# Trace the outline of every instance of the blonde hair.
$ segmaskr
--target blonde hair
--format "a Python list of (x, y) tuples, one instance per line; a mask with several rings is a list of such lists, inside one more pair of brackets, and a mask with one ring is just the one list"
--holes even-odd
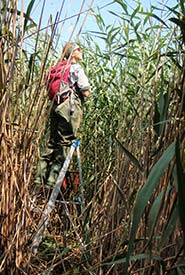
[(64, 45), (62, 53), (62, 57), (65, 59), (68, 59), (69, 58), (71, 54), (74, 49), (79, 47), (76, 43), (70, 42), (68, 42)]

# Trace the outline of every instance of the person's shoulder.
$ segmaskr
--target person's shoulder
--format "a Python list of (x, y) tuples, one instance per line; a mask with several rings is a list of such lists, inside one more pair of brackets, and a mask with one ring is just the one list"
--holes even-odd
[(75, 62), (72, 62), (71, 65), (72, 67), (77, 68), (82, 68), (82, 67), (79, 63)]
[(82, 66), (78, 63), (71, 63), (71, 72), (74, 72), (78, 74), (78, 73), (83, 72), (83, 70)]

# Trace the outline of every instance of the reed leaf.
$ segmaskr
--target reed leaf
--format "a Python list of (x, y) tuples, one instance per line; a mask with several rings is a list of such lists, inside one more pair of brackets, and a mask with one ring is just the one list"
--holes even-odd
[(177, 267), (177, 274), (180, 275), (184, 275), (185, 273), (185, 267), (181, 266), (183, 267)]
[(184, 0), (180, 0), (180, 4), (181, 10), (183, 14), (184, 16), (185, 14), (185, 5)]
[(129, 152), (121, 142), (116, 138), (115, 138), (118, 144), (119, 144), (123, 151), (135, 166), (142, 172), (143, 172), (143, 169), (139, 162), (133, 154)]
[[(132, 256), (128, 259), (131, 261), (132, 261), (147, 259), (161, 261), (161, 257), (157, 255), (147, 254), (137, 254), (139, 255)], [(115, 264), (126, 263), (127, 259), (128, 258), (123, 258), (121, 259), (120, 259), (108, 262), (102, 264), (102, 266), (105, 265), (111, 265)]]
[(140, 7), (140, 3), (136, 8), (135, 10), (134, 8), (133, 14), (132, 12), (130, 19), (132, 19), (130, 20), (135, 19), (136, 14), (139, 12), (141, 5)]
[(153, 232), (156, 221), (159, 214), (160, 206), (161, 208), (161, 203), (163, 195), (162, 191), (156, 198), (153, 203), (148, 217), (148, 235), (150, 236), (149, 239), (152, 237)]
[(178, 191), (178, 197), (179, 215), (180, 221), (181, 223), (184, 236), (184, 250), (185, 248), (185, 221), (184, 217), (185, 209), (185, 183), (184, 185), (185, 173), (183, 172), (183, 168), (180, 155), (180, 143), (179, 138), (177, 138), (175, 150), (176, 158), (177, 179)]
[(115, 2), (121, 5), (121, 6), (127, 15), (128, 13), (127, 5), (121, 0), (114, 0), (114, 2)]
[(168, 25), (158, 16), (154, 14), (151, 15), (151, 16), (159, 21), (160, 23), (168, 28)]
[(138, 227), (139, 222), (142, 216), (144, 210), (154, 190), (157, 186), (159, 183), (161, 177), (165, 172), (165, 170), (174, 156), (175, 154), (175, 142), (173, 142), (167, 149), (163, 154), (161, 157), (154, 166), (149, 174), (149, 175), (145, 184), (139, 192), (137, 196), (136, 201), (133, 212), (133, 218), (132, 225), (130, 233), (130, 238), (128, 248), (127, 264), (128, 264), (133, 248), (135, 237)]
[(163, 133), (163, 131), (166, 121), (168, 110), (170, 98), (169, 97), (169, 93), (164, 91), (164, 83), (163, 83), (165, 80), (162, 74), (161, 79), (161, 84), (159, 97), (158, 98), (156, 103), (155, 101), (155, 107), (154, 124), (154, 128), (158, 137)]
[(184, 44), (185, 42), (185, 21), (184, 23), (185, 14), (184, 17), (181, 18), (180, 14), (179, 17), (180, 18), (174, 18), (174, 17), (169, 19), (170, 21), (174, 23), (179, 27), (180, 27), (181, 33), (181, 37)]
[[(30, 19), (29, 20), (31, 12), (35, 2), (35, 0), (31, 0), (29, 3), (25, 16), (24, 24), (23, 29), (23, 33), (25, 33), (28, 23)], [(33, 27), (35, 25), (34, 23)]]
[(169, 239), (170, 236), (174, 230), (176, 225), (179, 218), (177, 203), (175, 201), (175, 204), (172, 209), (171, 213), (169, 215), (167, 223), (166, 221), (165, 229), (163, 231), (160, 241), (159, 249), (163, 248), (167, 243)]

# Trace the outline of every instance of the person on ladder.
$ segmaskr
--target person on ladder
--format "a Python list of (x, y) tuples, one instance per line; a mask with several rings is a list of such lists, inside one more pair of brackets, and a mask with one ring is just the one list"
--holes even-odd
[[(50, 137), (45, 151), (40, 158), (37, 168), (35, 183), (37, 186), (43, 183), (49, 186), (53, 186), (65, 159), (64, 152), (64, 146), (70, 146), (77, 137), (77, 133), (82, 119), (82, 106), (86, 97), (89, 97), (90, 93), (90, 85), (87, 77), (82, 67), (78, 62), (82, 60), (82, 49), (77, 44), (68, 42), (63, 48), (61, 60), (49, 70), (46, 79), (46, 84), (49, 96), (52, 101), (52, 104), (50, 114)], [(67, 85), (67, 89), (62, 86)]]

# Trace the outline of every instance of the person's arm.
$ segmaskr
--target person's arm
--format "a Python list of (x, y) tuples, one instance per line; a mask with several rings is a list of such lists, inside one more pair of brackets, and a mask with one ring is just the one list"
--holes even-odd
[(90, 95), (90, 85), (87, 77), (83, 69), (79, 64), (78, 66), (77, 75), (78, 75), (77, 79), (77, 83), (79, 90), (84, 97), (89, 97)]

